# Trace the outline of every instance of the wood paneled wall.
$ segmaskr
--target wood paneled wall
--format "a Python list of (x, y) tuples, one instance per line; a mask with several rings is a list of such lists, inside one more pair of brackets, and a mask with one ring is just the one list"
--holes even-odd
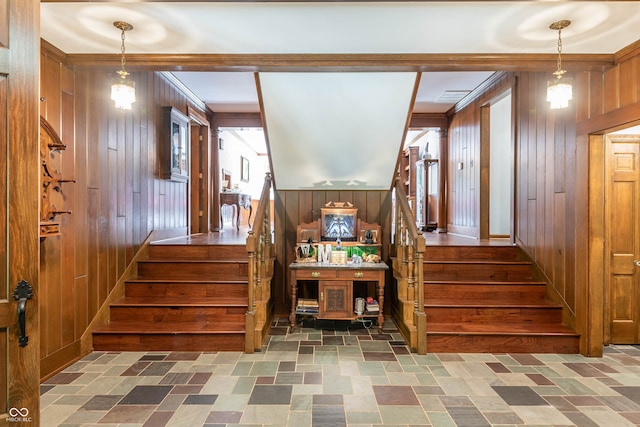
[[(604, 285), (589, 277), (590, 268), (600, 269), (606, 254), (594, 252), (599, 245), (592, 246), (594, 226), (589, 224), (589, 199), (596, 189), (589, 187), (589, 134), (596, 134), (640, 120), (640, 47), (636, 46), (634, 53), (626, 53), (623, 61), (608, 70), (574, 73), (574, 99), (566, 110), (550, 110), (546, 101), (546, 84), (550, 73), (514, 73), (486, 91), (452, 118), (449, 132), (450, 156), (448, 216), (449, 230), (476, 237), (480, 211), (478, 197), (479, 170), (457, 170), (458, 162), (479, 164), (480, 107), (515, 82), (516, 134), (515, 182), (516, 240), (530, 255), (550, 281), (549, 295), (564, 304), (568, 315), (565, 320), (582, 334), (581, 352), (596, 356), (602, 353), (603, 310), (606, 302), (603, 296)], [(595, 164), (603, 165), (604, 159), (595, 159)]]
[(351, 202), (358, 210), (358, 218), (366, 222), (380, 224), (382, 228), (382, 259), (387, 260), (391, 233), (392, 203), (392, 193), (388, 191), (307, 191), (275, 190), (274, 213), (275, 241), (277, 253), (274, 278), (273, 293), (274, 301), (277, 313), (288, 313), (290, 309), (290, 283), (287, 266), (295, 260), (294, 248), (296, 244), (297, 225), (318, 219), (321, 215), (321, 208), (330, 201)]
[(130, 112), (115, 111), (110, 95), (111, 70), (75, 70), (65, 67), (58, 52), (45, 45), (41, 55), (41, 113), (56, 130), (67, 147), (57, 158), (57, 167), (65, 179), (76, 179), (76, 183), (63, 183), (61, 192), (53, 202), (59, 210), (71, 210), (73, 214), (60, 216), (62, 235), (41, 240), (41, 376), (45, 376), (80, 356), (79, 339), (141, 244), (152, 230), (187, 227), (187, 184), (160, 179), (159, 145), (163, 142), (163, 106), (172, 105), (187, 114), (188, 99), (159, 73), (149, 72), (132, 73), (136, 84), (137, 101)]

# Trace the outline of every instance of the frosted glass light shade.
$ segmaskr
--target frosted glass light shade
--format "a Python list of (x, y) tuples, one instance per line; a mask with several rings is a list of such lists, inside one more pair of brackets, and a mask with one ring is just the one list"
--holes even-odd
[(111, 98), (115, 103), (115, 107), (122, 110), (131, 110), (132, 104), (136, 101), (135, 92), (135, 84), (131, 79), (119, 77), (113, 81), (111, 89)]
[(559, 109), (568, 107), (568, 103), (572, 98), (572, 87), (570, 79), (566, 78), (559, 78), (548, 81), (547, 100), (550, 104), (550, 109)]

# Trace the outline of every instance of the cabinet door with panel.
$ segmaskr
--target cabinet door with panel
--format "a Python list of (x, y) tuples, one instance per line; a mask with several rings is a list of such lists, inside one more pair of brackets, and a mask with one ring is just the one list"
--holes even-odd
[(351, 281), (319, 281), (319, 318), (328, 319), (342, 319), (352, 317), (352, 288), (353, 286)]

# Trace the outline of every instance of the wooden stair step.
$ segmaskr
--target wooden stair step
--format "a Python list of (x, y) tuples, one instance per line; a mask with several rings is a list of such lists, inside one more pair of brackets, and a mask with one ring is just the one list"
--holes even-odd
[(579, 352), (579, 335), (562, 325), (552, 325), (540, 324), (532, 325), (512, 324), (507, 327), (503, 325), (472, 325), (427, 323), (427, 351), (431, 353), (543, 353), (574, 354)]
[(525, 308), (554, 308), (552, 309), (562, 308), (562, 305), (554, 304), (546, 300), (524, 300), (517, 298), (500, 296), (497, 298), (489, 298), (483, 299), (473, 298), (469, 299), (452, 297), (448, 298), (431, 298), (425, 299), (424, 307), (448, 307), (452, 308), (456, 307), (469, 308), (477, 307), (500, 308), (518, 307)]
[(194, 323), (184, 322), (164, 322), (151, 325), (146, 324), (142, 324), (142, 327), (148, 327), (148, 329), (142, 329), (140, 323), (134, 322), (111, 322), (108, 324), (100, 327), (94, 331), (94, 334), (141, 334), (152, 335), (175, 334), (191, 334), (191, 335), (223, 333), (244, 334), (245, 330), (245, 325), (231, 322), (217, 322), (213, 323), (201, 322)]
[(532, 265), (531, 261), (523, 260), (513, 260), (491, 259), (483, 260), (485, 259), (424, 259), (423, 262), (425, 264), (431, 264), (436, 265), (440, 264), (447, 265), (458, 265), (462, 264), (467, 265), (475, 265), (518, 266), (530, 267)]
[(432, 262), (426, 260), (423, 264), (423, 272), (425, 280), (468, 280), (474, 281), (485, 280), (533, 280), (531, 264), (526, 262), (511, 262), (507, 263), (493, 262), (478, 262), (474, 261), (470, 262), (436, 261)]
[(225, 306), (246, 307), (248, 302), (246, 298), (232, 298), (234, 297), (225, 298), (187, 297), (173, 298), (150, 296), (141, 296), (139, 297), (125, 297), (112, 303), (111, 306), (148, 306), (171, 307), (179, 306), (182, 307), (190, 306), (199, 307), (215, 307)]
[(562, 308), (558, 307), (541, 305), (537, 306), (516, 306), (512, 305), (502, 306), (498, 305), (484, 306), (479, 305), (471, 306), (444, 306), (440, 305), (436, 306), (430, 306), (425, 303), (425, 308), (427, 323), (473, 323), (509, 325), (515, 323), (530, 324), (534, 323), (559, 324), (562, 322)]
[(240, 298), (225, 298), (221, 299), (184, 297), (180, 298), (152, 297), (125, 297), (109, 305), (110, 307), (111, 321), (118, 322), (123, 321), (147, 323), (168, 322), (202, 322), (207, 323), (222, 322), (227, 323), (232, 321), (244, 325), (248, 301)]
[(148, 260), (138, 262), (138, 276), (143, 278), (152, 279), (166, 279), (199, 280), (201, 279), (210, 280), (231, 280), (246, 279), (248, 276), (248, 261), (230, 261), (208, 260)]
[(530, 278), (519, 280), (506, 280), (502, 279), (484, 280), (463, 279), (457, 280), (443, 280), (425, 279), (423, 283), (431, 285), (470, 285), (474, 286), (483, 285), (495, 285), (499, 286), (508, 285), (510, 286), (515, 285), (522, 285), (527, 286), (536, 285), (545, 287), (546, 282)]
[(248, 294), (248, 283), (247, 279), (239, 280), (201, 280), (201, 281), (172, 279), (166, 280), (137, 278), (127, 280), (125, 286), (125, 296), (137, 297), (150, 296), (177, 298), (186, 297), (215, 298), (247, 298)]
[(436, 260), (508, 260), (515, 261), (524, 259), (518, 247), (513, 245), (507, 246), (427, 246), (424, 253), (424, 259), (429, 261)]
[(158, 260), (173, 260), (177, 259), (188, 260), (202, 259), (219, 260), (247, 260), (248, 256), (246, 250), (246, 245), (239, 245), (217, 244), (213, 245), (197, 244), (185, 245), (165, 243), (153, 243), (149, 245), (149, 259)]
[(120, 322), (112, 322), (93, 332), (93, 346), (95, 351), (243, 351), (245, 343), (245, 329), (236, 324), (222, 323), (217, 322), (214, 329), (210, 324), (206, 329), (203, 324), (194, 325), (166, 322), (155, 324), (149, 330), (141, 331), (139, 324)]
[(500, 324), (457, 323), (438, 323), (432, 322), (427, 324), (427, 334), (456, 335), (538, 335), (549, 336), (549, 335), (578, 337), (579, 335), (569, 328), (561, 324), (547, 324), (543, 323), (539, 324), (522, 323)]
[(489, 282), (481, 282), (469, 283), (468, 281), (462, 282), (450, 282), (424, 281), (424, 291), (425, 299), (440, 298), (477, 299), (514, 298), (522, 300), (544, 300), (546, 291), (544, 282), (513, 282), (509, 281)]

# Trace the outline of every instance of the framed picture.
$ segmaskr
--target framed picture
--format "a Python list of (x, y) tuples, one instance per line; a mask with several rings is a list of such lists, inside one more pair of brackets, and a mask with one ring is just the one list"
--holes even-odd
[(329, 241), (335, 241), (339, 238), (343, 241), (356, 241), (356, 232), (357, 208), (321, 208), (322, 240)]
[(249, 182), (249, 160), (243, 156), (241, 156), (241, 181), (244, 182)]
[(185, 182), (189, 180), (189, 166), (190, 162), (189, 147), (189, 120), (187, 116), (175, 108), (170, 107), (163, 107), (164, 113), (166, 140), (163, 152), (164, 178), (176, 181)]

